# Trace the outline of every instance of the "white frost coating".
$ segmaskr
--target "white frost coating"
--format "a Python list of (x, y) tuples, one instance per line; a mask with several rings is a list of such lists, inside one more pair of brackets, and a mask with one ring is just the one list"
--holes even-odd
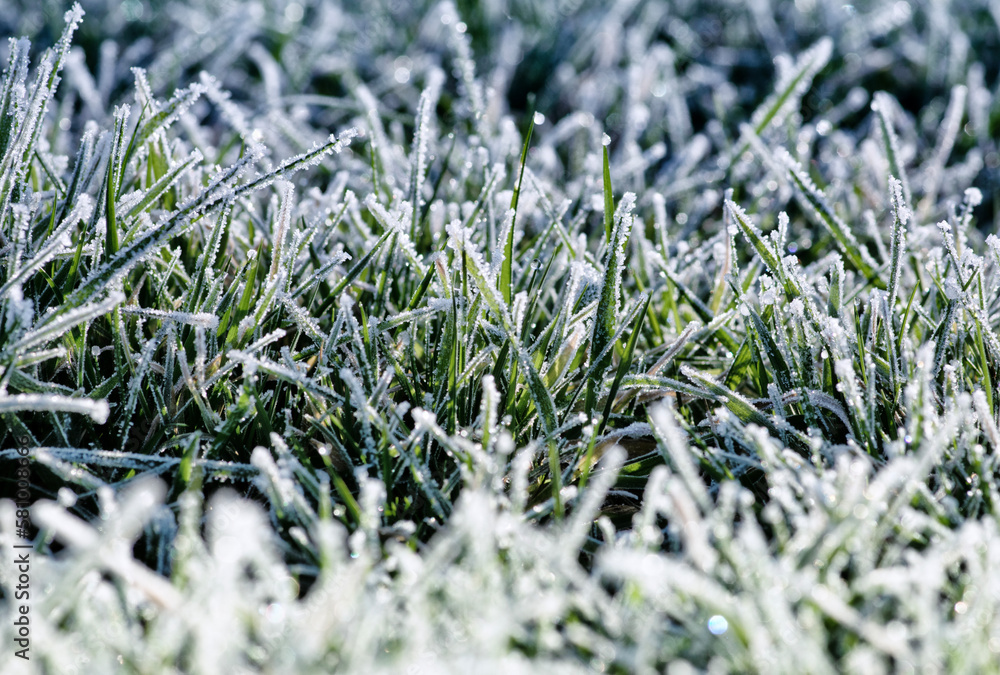
[(907, 224), (912, 216), (912, 212), (903, 195), (903, 187), (901, 181), (895, 178), (890, 176), (889, 181), (890, 197), (898, 218), (903, 226)]
[(994, 255), (997, 261), (997, 265), (1000, 266), (1000, 237), (994, 234), (987, 235), (986, 243), (990, 248)]
[(834, 43), (829, 37), (824, 37), (810, 48), (800, 54), (795, 64), (786, 63), (787, 67), (783, 68), (773, 93), (753, 113), (751, 123), (756, 133), (760, 134), (769, 126), (779, 126), (791, 111), (799, 106), (801, 98), (809, 88), (815, 75), (824, 68), (832, 55)]
[(321, 343), (327, 340), (328, 336), (324, 335), (321, 329), (312, 316), (304, 309), (298, 305), (292, 297), (286, 294), (279, 294), (277, 299), (282, 305), (291, 315), (296, 324), (311, 337)]
[(775, 304), (779, 297), (780, 289), (770, 275), (762, 274), (759, 280), (760, 288), (759, 301), (762, 306), (766, 306)]
[(912, 204), (913, 201), (905, 168), (901, 158), (901, 150), (892, 120), (893, 115), (897, 105), (890, 95), (885, 92), (876, 92), (872, 99), (871, 108), (877, 115), (879, 132), (883, 137), (883, 142), (890, 165), (894, 164), (899, 175), (895, 177), (900, 181), (906, 204)]
[[(507, 208), (504, 212), (499, 230), (496, 244), (493, 252), (491, 265), (489, 267), (489, 271), (492, 276), (499, 276), (505, 255), (505, 244), (511, 227), (513, 227), (514, 218), (516, 211), (512, 208)], [(516, 244), (516, 237), (517, 233), (515, 233), (515, 246)]]
[(649, 436), (652, 432), (649, 424), (645, 422), (634, 422), (626, 426), (610, 431), (605, 434), (605, 438), (640, 438)]
[(445, 78), (444, 72), (437, 68), (433, 68), (428, 77), (429, 82), (421, 95), (417, 110), (417, 127), (414, 137), (411, 158), (412, 169), (411, 174), (410, 197), (416, 210), (423, 204), (422, 191), (426, 175), (426, 167), (429, 138), (433, 130), (432, 126), (433, 118), (432, 113), (437, 104)]
[(441, 22), (446, 26), (451, 49), (454, 53), (454, 74), (460, 82), (471, 113), (471, 120), (479, 136), (486, 136), (484, 95), (482, 84), (476, 76), (476, 67), (471, 46), (471, 38), (464, 29), (465, 25), (459, 18), (454, 4), (449, 0), (441, 4)]
[(944, 280), (944, 292), (946, 297), (950, 300), (958, 300), (962, 295), (962, 289), (954, 278), (949, 277)]
[(109, 312), (116, 306), (125, 301), (125, 295), (118, 291), (114, 291), (102, 302), (94, 304), (87, 304), (51, 319), (47, 317), (42, 319), (31, 332), (25, 335), (16, 343), (15, 348), (24, 349), (44, 343), (62, 335), (71, 328), (82, 323), (95, 319)]
[(277, 189), (281, 196), (281, 204), (274, 228), (272, 247), (272, 262), (268, 276), (272, 281), (278, 275), (279, 269), (287, 268), (285, 241), (290, 224), (294, 202), (294, 185), (286, 181), (278, 181)]
[(983, 198), (981, 190), (975, 187), (970, 187), (965, 190), (964, 195), (966, 202), (972, 207), (976, 207), (982, 204)]
[(173, 312), (141, 307), (130, 305), (121, 306), (122, 313), (140, 316), (147, 318), (173, 321), (179, 323), (207, 328), (216, 328), (218, 325), (218, 317), (213, 314), (201, 313)]
[(165, 487), (161, 481), (153, 479), (141, 479), (122, 494), (120, 507), (108, 516), (99, 532), (86, 522), (68, 513), (54, 502), (42, 499), (32, 507), (32, 518), (37, 525), (54, 533), (58, 539), (80, 554), (96, 559), (97, 563), (120, 577), (125, 583), (159, 608), (169, 611), (176, 610), (181, 603), (181, 595), (169, 582), (132, 558), (130, 549), (144, 525), (163, 501)]
[(635, 218), (631, 211), (635, 208), (636, 195), (631, 192), (626, 192), (620, 201), (614, 216), (614, 227), (612, 235), (612, 241), (617, 243), (615, 250), (611, 251), (608, 260), (608, 266), (614, 270), (613, 279), (613, 296), (615, 304), (614, 308), (616, 312), (620, 310), (622, 272), (625, 266), (626, 250)]
[(829, 204), (825, 193), (817, 187), (810, 176), (787, 150), (780, 146), (774, 154), (777, 162), (789, 173), (796, 188), (795, 194), (803, 207), (831, 231), (837, 243), (847, 256), (855, 256), (865, 265), (872, 269), (879, 267), (867, 249), (858, 242), (852, 229), (840, 218)]
[(109, 407), (106, 400), (96, 400), (48, 394), (15, 394), (0, 396), (0, 412), (4, 413), (22, 411), (49, 412), (67, 412), (87, 415), (98, 424), (105, 424), (109, 414)]
[[(293, 494), (296, 489), (294, 482), (284, 472), (280, 471), (269, 450), (261, 446), (257, 446), (252, 450), (250, 463), (260, 471), (257, 481), (265, 492), (268, 483), (275, 488), (280, 500), (277, 506), (284, 508), (293, 501)], [(222, 532), (218, 535), (221, 539)]]
[[(400, 214), (395, 208), (391, 211), (387, 210), (377, 199), (376, 195), (370, 194), (364, 199), (364, 204), (385, 229), (392, 231), (396, 238), (396, 244), (404, 253), (408, 261), (415, 266), (421, 275), (426, 272), (426, 265), (421, 257), (417, 252), (412, 240), (409, 235), (409, 228), (403, 221)], [(408, 203), (404, 202), (401, 206), (405, 207)]]
[[(78, 447), (35, 449), (29, 458), (63, 482), (62, 502), (86, 509), (93, 491), (107, 519), (78, 538), (94, 548), (74, 549), (72, 522), (51, 527), (64, 554), (32, 556), (32, 586), (56, 611), (32, 613), (36, 656), (57, 671), (111, 672), (123, 664), (153, 670), (184, 644), (183, 662), (194, 672), (330, 670), (380, 675), (408, 666), (429, 673), (525, 672), (709, 670), (767, 672), (880, 672), (921, 661), (943, 670), (989, 671), (996, 659), (989, 638), (1000, 634), (996, 460), (997, 298), (1000, 239), (981, 240), (971, 225), (983, 168), (991, 165), (989, 65), (963, 68), (981, 40), (927, 0), (813, 12), (815, 35), (831, 35), (837, 68), (810, 73), (830, 55), (801, 49), (801, 35), (774, 28), (768, 1), (720, 1), (754, 30), (728, 30), (699, 55), (699, 3), (673, 3), (657, 31), (646, 10), (595, 3), (558, 17), (559, 48), (542, 105), (556, 113), (529, 153), (512, 261), (514, 303), (499, 303), (495, 275), (510, 226), (507, 210), (526, 123), (506, 102), (520, 60), (549, 45), (545, 12), (504, 14), (504, 3), (485, 3), (471, 15), (398, 3), (388, 20), (299, 0), (175, 12), (191, 39), (157, 43), (149, 81), (136, 70), (135, 102), (115, 85), (133, 52), (111, 60), (98, 79), (102, 125), (111, 128), (113, 103), (129, 102), (137, 135), (119, 199), (120, 253), (104, 260), (106, 225), (91, 209), (71, 226), (61, 221), (100, 191), (113, 133), (99, 145), (82, 86), (40, 115), (25, 40), (11, 46), (12, 150), (0, 175), (0, 200), (15, 180), (31, 187), (0, 209), (0, 311), (7, 338), (0, 383), (11, 393), (34, 389), (78, 399), (115, 384), (117, 428), (98, 435), (120, 449), (138, 445), (152, 454)], [(883, 94), (890, 115), (866, 114), (867, 92), (851, 87), (852, 63), (899, 57), (898, 44), (924, 44), (927, 30), (955, 57), (893, 65), (921, 70), (940, 92), (968, 83), (969, 119), (936, 182), (941, 198), (914, 220), (905, 181), (886, 187), (891, 154), (919, 180), (918, 199), (927, 194), (929, 159), (943, 156), (958, 113), (908, 115)], [(578, 470), (595, 429), (567, 399), (586, 374), (586, 348), (607, 265), (624, 268), (609, 322), (614, 342), (634, 325), (640, 288), (654, 296), (619, 400), (585, 490)], [(127, 528), (108, 525), (131, 507), (116, 501), (112, 485), (131, 471), (177, 479), (182, 468), (199, 468), (207, 481), (256, 480), (258, 508), (230, 496), (201, 505), (193, 485)], [(799, 175), (731, 153), (746, 143), (757, 155), (785, 145), (824, 189), (834, 213), (879, 263), (870, 276), (805, 212), (786, 206)], [(281, 201), (270, 169), (327, 136), (332, 124), (364, 124), (367, 144), (294, 179), (298, 199)], [(615, 139), (615, 186), (635, 193), (630, 247), (602, 246), (601, 122)], [(763, 56), (774, 55), (779, 85), (734, 146), (727, 141), (759, 83), (732, 82), (729, 56), (749, 43)], [(757, 303), (793, 379), (791, 390), (779, 392), (769, 358), (729, 377), (752, 328), (742, 319)], [(77, 414), (23, 413), (40, 445), (87, 442), (91, 422)], [(254, 295), (243, 339), (283, 326), (238, 352), (212, 329), (247, 287)], [(103, 559), (127, 560), (139, 549), (178, 599), (164, 603)], [(457, 400), (434, 375), (455, 310)], [(182, 114), (204, 87), (156, 94), (202, 66), (219, 76), (214, 94)], [(356, 262), (387, 231), (386, 246), (347, 288), (330, 298), (350, 249)], [(246, 462), (265, 414), (275, 432), (266, 473)], [(612, 491), (619, 465), (649, 451), (661, 452), (663, 467), (634, 463), (627, 478), (645, 489)], [(121, 357), (108, 338), (118, 319), (130, 347), (124, 380), (103, 380)], [(547, 482), (550, 459), (563, 468), (565, 518), (557, 522)], [(127, 281), (130, 306), (108, 316), (92, 310)], [(73, 333), (30, 334), (85, 306)], [(48, 289), (80, 249), (79, 276), (62, 284), (65, 303)], [(336, 96), (296, 92), (341, 74), (348, 78)], [(752, 215), (718, 207), (722, 186), (732, 185)], [(252, 256), (265, 263), (251, 287), (231, 273)], [(881, 118), (896, 122), (904, 147), (885, 153)], [(435, 68), (447, 68), (452, 100), (435, 106)], [(0, 500), (0, 548), (12, 539), (10, 505)], [(494, 35), (499, 49), (473, 55), (469, 35)], [(537, 412), (550, 391), (555, 415), (547, 434)], [(707, 117), (694, 137), (688, 107), (695, 100)], [(33, 116), (38, 141), (29, 153), (20, 135)], [(673, 401), (678, 411), (661, 420), (652, 401)], [(547, 275), (533, 275), (531, 259), (551, 256)], [(947, 330), (939, 350), (925, 348), (937, 325)], [(676, 372), (693, 365), (704, 375), (692, 385)], [(205, 452), (241, 458), (240, 463), (201, 459)], [(633, 458), (610, 446), (623, 433)], [(10, 558), (0, 561), (0, 578), (13, 578)], [(419, 274), (438, 261), (425, 290)], [(0, 673), (17, 658), (0, 652)], [(816, 99), (801, 104), (814, 76)]]
[[(285, 160), (275, 169), (260, 177), (233, 190), (231, 194), (225, 197), (226, 201), (237, 198), (269, 186), (278, 179), (306, 168), (318, 165), (330, 153), (338, 154), (350, 145), (352, 139), (359, 135), (358, 129), (352, 127), (342, 132), (339, 136), (332, 134), (328, 137), (327, 142), (321, 145), (317, 144), (309, 151)], [(220, 197), (213, 201), (220, 201), (224, 197)]]
[(13, 334), (22, 333), (31, 326), (34, 313), (34, 306), (30, 299), (25, 299), (19, 283), (5, 285), (7, 292), (7, 305), (5, 329)]

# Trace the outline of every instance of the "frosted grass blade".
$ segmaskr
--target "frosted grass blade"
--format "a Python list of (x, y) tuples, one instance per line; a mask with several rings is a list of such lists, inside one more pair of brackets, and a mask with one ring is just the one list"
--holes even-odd
[(78, 398), (48, 394), (15, 394), (11, 395), (0, 395), (0, 413), (7, 413), (24, 411), (47, 412), (68, 412), (86, 415), (99, 424), (105, 423), (109, 414), (109, 407), (106, 401), (102, 400), (97, 401), (87, 398)]
[(504, 303), (509, 304), (512, 298), (512, 268), (514, 253), (514, 239), (517, 211), (527, 157), (535, 122), (533, 115), (530, 120), (520, 158), (518, 180), (513, 192), (510, 208), (514, 210), (513, 217), (504, 243), (503, 260), (498, 283)]
[(605, 262), (605, 269), (597, 308), (595, 314), (590, 348), (591, 360), (591, 375), (588, 380), (585, 402), (585, 413), (590, 416), (596, 406), (598, 391), (605, 371), (612, 355), (606, 349), (611, 343), (615, 332), (616, 316), (620, 299), (621, 278), (626, 266), (626, 250), (634, 219), (631, 212), (635, 202), (635, 195), (627, 192), (623, 197), (614, 218), (614, 229), (608, 244)]

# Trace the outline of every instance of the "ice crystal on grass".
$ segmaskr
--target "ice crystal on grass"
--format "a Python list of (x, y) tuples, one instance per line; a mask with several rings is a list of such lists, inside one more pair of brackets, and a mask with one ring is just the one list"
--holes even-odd
[[(1000, 247), (996, 230), (996, 26), (987, 0), (837, 6), (720, 0), (703, 3), (394, 3), (347, 7), (319, 2), (125, 4), (94, 0), (61, 18), (29, 4), (0, 15), (11, 39), (0, 84), (0, 466), (0, 498), (28, 485), (36, 535), (10, 501), (0, 500), (0, 545), (32, 541), (32, 661), (0, 653), (0, 672), (238, 672), (885, 672), (912, 669), (990, 673), (999, 649), (997, 562)], [(0, 638), (13, 645), (17, 569), (0, 557)]]

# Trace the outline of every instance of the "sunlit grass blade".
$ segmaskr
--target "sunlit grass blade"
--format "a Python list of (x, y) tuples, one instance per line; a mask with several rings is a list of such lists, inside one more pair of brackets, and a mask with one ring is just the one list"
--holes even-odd
[(635, 349), (652, 296), (646, 295), (644, 299), (639, 299), (642, 307), (635, 320), (632, 331), (617, 370), (615, 377), (608, 394), (600, 425), (598, 429), (598, 436), (603, 432), (607, 424), (620, 386), (623, 378), (630, 368)]
[(511, 201), (511, 208), (515, 211), (504, 244), (502, 265), (498, 280), (499, 288), (503, 302), (510, 304), (512, 297), (512, 268), (514, 253), (514, 238), (518, 205), (523, 182), (525, 167), (532, 134), (534, 129), (535, 119), (533, 115), (530, 120), (524, 143), (520, 157), (517, 183), (514, 188)]
[[(588, 416), (592, 415), (597, 403), (598, 392), (603, 378), (603, 373), (610, 362), (611, 355), (605, 348), (611, 343), (615, 330), (617, 321), (616, 316), (620, 300), (621, 278), (626, 266), (626, 251), (634, 218), (631, 213), (635, 200), (635, 195), (626, 192), (614, 216), (614, 227), (606, 249), (604, 271), (598, 303), (595, 314), (590, 349), (591, 358), (590, 375), (588, 380), (585, 401), (585, 411)], [(610, 184), (606, 184), (605, 196), (610, 190)], [(609, 206), (606, 200), (605, 209)]]
[(892, 116), (894, 108), (894, 103), (889, 94), (885, 92), (877, 92), (873, 97), (871, 107), (877, 118), (879, 131), (883, 142), (883, 148), (889, 164), (889, 172), (901, 182), (903, 196), (906, 204), (912, 204), (912, 196), (905, 168), (900, 159), (900, 152), (898, 139), (892, 121)]

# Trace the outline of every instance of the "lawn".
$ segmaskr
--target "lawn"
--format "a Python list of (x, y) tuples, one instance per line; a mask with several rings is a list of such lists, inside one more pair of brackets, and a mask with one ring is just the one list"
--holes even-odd
[(1000, 673), (1000, 6), (985, 0), (835, 3), (816, 0), (386, 2), (89, 0), (81, 5), (17, 2), (1, 9), (0, 108), (0, 673), (164, 673)]

